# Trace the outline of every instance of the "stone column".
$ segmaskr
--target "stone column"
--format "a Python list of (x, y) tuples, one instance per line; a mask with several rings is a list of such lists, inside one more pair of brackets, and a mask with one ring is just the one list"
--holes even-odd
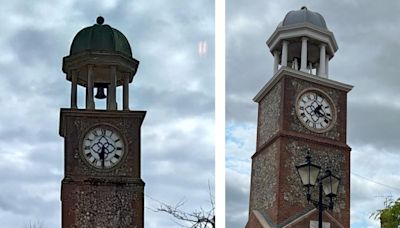
[(73, 70), (70, 72), (71, 76), (71, 108), (73, 109), (77, 109), (77, 71), (75, 70)]
[(124, 78), (123, 87), (123, 110), (129, 110), (129, 76), (127, 73)]
[(326, 77), (326, 70), (325, 66), (326, 62), (326, 46), (325, 44), (321, 44), (320, 47), (320, 57), (319, 68), (319, 72), (318, 76), (322, 77)]
[(308, 73), (311, 74), (312, 74), (312, 72), (313, 66), (311, 62), (309, 62), (308, 69)]
[(306, 37), (302, 37), (302, 41), (301, 56), (301, 65), (300, 70), (304, 72), (307, 72), (307, 42), (308, 38)]
[(107, 109), (110, 110), (117, 110), (116, 95), (116, 83), (117, 77), (116, 66), (111, 66), (111, 78), (109, 86), (108, 84), (107, 95)]
[(288, 50), (288, 46), (289, 42), (284, 40), (283, 42), (282, 40), (282, 49), (281, 60), (281, 64), (284, 68), (285, 67), (287, 66)]
[(276, 74), (278, 70), (279, 60), (279, 51), (275, 50), (273, 53), (274, 57), (274, 63), (273, 70), (273, 74)]
[(325, 70), (326, 74), (326, 78), (328, 78), (329, 72), (329, 55), (326, 55)]
[(94, 81), (93, 76), (94, 78), (93, 71), (93, 65), (88, 65), (87, 83), (88, 83), (86, 90), (86, 109), (95, 109), (95, 106), (93, 94)]

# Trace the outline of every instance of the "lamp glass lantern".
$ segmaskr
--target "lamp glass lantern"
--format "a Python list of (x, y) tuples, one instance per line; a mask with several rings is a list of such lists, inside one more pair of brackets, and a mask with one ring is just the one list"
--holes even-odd
[(306, 157), (306, 162), (302, 164), (296, 166), (297, 171), (299, 175), (304, 186), (309, 188), (315, 186), (316, 183), (321, 169), (321, 167), (317, 165), (311, 163), (311, 158), (308, 154)]
[(340, 182), (340, 178), (332, 174), (330, 170), (328, 170), (327, 169), (326, 174), (321, 180), (323, 186), (323, 190), (326, 196), (331, 198), (337, 196), (338, 188)]

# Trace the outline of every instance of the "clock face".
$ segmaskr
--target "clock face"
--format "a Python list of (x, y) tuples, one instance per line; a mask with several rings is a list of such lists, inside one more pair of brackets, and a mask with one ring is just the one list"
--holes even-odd
[(313, 131), (321, 133), (326, 131), (330, 129), (333, 125), (336, 119), (335, 108), (330, 98), (323, 92), (319, 90), (315, 89), (311, 89), (304, 92), (298, 97), (296, 105), (296, 109), (297, 115), (300, 120), (304, 126)]
[(125, 152), (125, 148), (124, 141), (120, 134), (115, 130), (107, 126), (97, 126), (97, 127), (90, 129), (85, 135), (81, 144), (82, 146), (81, 152), (85, 160), (92, 166), (99, 169), (108, 169), (113, 167), (119, 163), (123, 157)]

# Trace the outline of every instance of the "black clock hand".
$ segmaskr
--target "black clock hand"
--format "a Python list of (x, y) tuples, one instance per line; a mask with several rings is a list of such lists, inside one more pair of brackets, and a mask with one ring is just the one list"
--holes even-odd
[(320, 111), (322, 111), (322, 104), (319, 105), (315, 108), (314, 113), (319, 117), (324, 117), (325, 115), (325, 113)]
[(99, 157), (102, 163), (102, 167), (104, 167), (104, 162), (105, 152), (105, 148), (106, 147), (102, 146), (101, 151), (99, 154)]

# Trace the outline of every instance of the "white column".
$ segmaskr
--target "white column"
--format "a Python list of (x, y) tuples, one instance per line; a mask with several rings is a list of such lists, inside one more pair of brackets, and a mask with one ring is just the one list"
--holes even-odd
[(129, 76), (127, 73), (124, 78), (123, 85), (123, 110), (129, 110)]
[(282, 47), (281, 62), (282, 67), (286, 67), (287, 66), (288, 50), (288, 46), (289, 42), (287, 41), (282, 41)]
[(307, 42), (308, 38), (304, 37), (302, 37), (302, 41), (301, 56), (301, 66), (300, 70), (304, 72), (307, 72)]
[(73, 70), (70, 72), (71, 76), (71, 108), (73, 109), (77, 109), (77, 71), (75, 70)]
[(95, 105), (94, 101), (93, 92), (94, 83), (93, 76), (94, 78), (93, 71), (93, 65), (88, 65), (87, 83), (88, 84), (86, 90), (86, 109), (95, 109)]
[(329, 55), (326, 55), (325, 70), (326, 74), (326, 78), (328, 78), (329, 72)]
[(117, 77), (116, 66), (111, 66), (110, 70), (111, 68), (110, 82), (108, 86), (107, 93), (107, 109), (110, 110), (117, 110), (116, 95), (116, 83)]
[(325, 44), (321, 44), (320, 47), (320, 55), (319, 70), (319, 74), (318, 76), (322, 77), (326, 77), (326, 70), (325, 66), (326, 62), (326, 46)]
[(279, 60), (279, 51), (275, 50), (273, 53), (274, 57), (274, 63), (273, 70), (273, 74), (276, 74), (278, 70)]

